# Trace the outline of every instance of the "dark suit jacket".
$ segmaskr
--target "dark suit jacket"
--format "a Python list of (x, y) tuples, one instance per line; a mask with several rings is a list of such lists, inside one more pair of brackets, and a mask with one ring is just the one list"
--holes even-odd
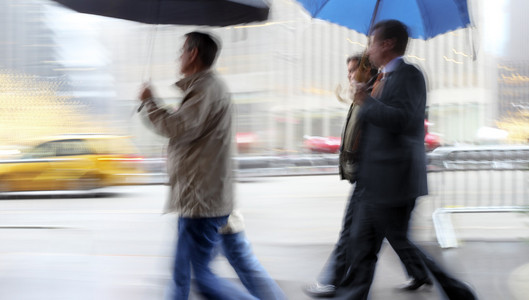
[(391, 206), (407, 205), (411, 199), (427, 194), (426, 167), (426, 157), (424, 143), (424, 123), (426, 99), (426, 86), (424, 76), (418, 68), (401, 60), (398, 66), (385, 80), (381, 94), (378, 99), (368, 96), (360, 111), (359, 116), (363, 123), (360, 150), (360, 160), (358, 174), (358, 181), (365, 189), (364, 194), (367, 200), (380, 205)]

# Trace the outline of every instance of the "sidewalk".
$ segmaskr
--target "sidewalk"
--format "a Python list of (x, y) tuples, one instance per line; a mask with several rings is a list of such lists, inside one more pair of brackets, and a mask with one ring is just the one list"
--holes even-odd
[[(109, 197), (85, 196), (33, 197), (2, 199), (0, 223), (0, 299), (17, 300), (122, 300), (142, 300), (163, 299), (163, 292), (169, 281), (173, 257), (175, 229), (174, 216), (160, 215), (169, 189), (163, 186), (148, 185), (125, 187), (105, 190)], [(255, 253), (264, 266), (292, 300), (309, 300), (302, 292), (302, 286), (314, 280), (331, 252), (338, 235), (350, 185), (331, 176), (293, 177), (252, 179), (237, 184), (238, 203), (246, 219), (246, 230)], [(460, 244), (459, 248), (441, 249), (436, 242), (432, 221), (432, 211), (437, 207), (434, 199), (427, 197), (419, 201), (414, 212), (411, 233), (412, 238), (441, 264), (457, 277), (473, 286), (481, 300), (529, 300), (529, 215), (497, 214), (459, 214), (453, 218)], [(397, 291), (393, 288), (406, 280), (400, 261), (391, 248), (385, 244), (381, 252), (372, 289), (372, 300), (443, 299), (440, 292), (436, 289), (405, 293)], [(215, 261), (215, 272), (224, 277), (239, 281), (223, 257)]]
[[(58, 300), (65, 299), (88, 300), (144, 300), (163, 299), (163, 294), (170, 278), (168, 267), (172, 262), (172, 257), (153, 257), (137, 255), (129, 256), (98, 256), (54, 254), (7, 253), (2, 256), (0, 279), (0, 299), (19, 300)], [(473, 286), (480, 300), (529, 300), (528, 267), (529, 244), (522, 242), (471, 242), (457, 249), (443, 250), (432, 244), (421, 244), (423, 247), (458, 278)], [(283, 247), (275, 245), (254, 245), (254, 249), (262, 263), (291, 300), (309, 300), (310, 298), (303, 294), (301, 287), (314, 279), (332, 249), (332, 245), (302, 245)], [(444, 299), (436, 288), (419, 290), (415, 292), (399, 292), (394, 288), (405, 281), (404, 272), (397, 257), (388, 246), (384, 244), (380, 257), (371, 291), (371, 300), (433, 300)], [(229, 267), (220, 259), (216, 263), (216, 273), (226, 278), (238, 281)], [(201, 299), (193, 294), (191, 300)]]
[[(463, 280), (473, 287), (480, 300), (529, 300), (529, 242), (467, 242), (459, 248), (451, 249), (440, 249), (436, 243), (419, 243), (420, 247), (434, 257), (436, 261), (457, 278)], [(260, 246), (254, 247), (262, 262), (287, 295), (288, 299), (297, 300), (306, 300), (311, 299), (302, 292), (302, 286), (313, 281), (332, 249), (332, 245), (301, 245), (287, 248), (272, 246), (266, 247)], [(394, 288), (406, 280), (400, 261), (388, 244), (384, 243), (378, 262), (374, 281), (371, 291), (371, 300), (427, 300), (446, 299), (437, 287), (429, 288), (422, 288), (415, 292), (403, 292)], [(225, 276), (236, 280), (234, 276), (226, 275), (230, 273), (229, 266), (221, 261), (217, 266)]]

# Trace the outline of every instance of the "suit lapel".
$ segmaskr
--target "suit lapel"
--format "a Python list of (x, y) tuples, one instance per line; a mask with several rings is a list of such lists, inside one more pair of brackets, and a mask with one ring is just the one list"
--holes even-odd
[(381, 93), (380, 101), (385, 102), (384, 99), (387, 98), (388, 94), (393, 89), (392, 87), (395, 83), (394, 81), (397, 76), (398, 78), (398, 75), (402, 68), (406, 64), (404, 60), (400, 59), (394, 71), (390, 72), (388, 76), (385, 79), (385, 80)]

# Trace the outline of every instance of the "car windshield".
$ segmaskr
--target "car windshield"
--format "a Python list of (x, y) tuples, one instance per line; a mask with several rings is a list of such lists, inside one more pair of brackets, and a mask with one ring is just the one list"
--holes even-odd
[(80, 155), (87, 154), (90, 152), (87, 147), (87, 146), (83, 141), (76, 139), (70, 139), (68, 140), (59, 140), (47, 142), (38, 145), (28, 150), (23, 152), (22, 159), (35, 159), (49, 157), (59, 156)]

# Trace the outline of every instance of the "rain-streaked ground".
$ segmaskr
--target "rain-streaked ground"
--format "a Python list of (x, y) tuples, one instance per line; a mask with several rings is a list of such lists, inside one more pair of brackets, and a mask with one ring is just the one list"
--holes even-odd
[[(45, 193), (35, 193), (15, 196), (4, 195), (0, 201), (0, 299), (19, 300), (40, 299), (133, 299), (161, 299), (170, 275), (175, 229), (174, 216), (161, 214), (168, 186), (152, 185), (101, 189), (99, 194), (77, 195)], [(237, 183), (238, 203), (246, 220), (248, 236), (259, 259), (291, 299), (308, 299), (301, 291), (301, 286), (314, 278), (330, 252), (337, 237), (343, 212), (350, 188), (348, 184), (330, 175), (324, 176), (275, 177), (247, 179)], [(467, 239), (460, 248), (441, 250), (437, 245), (431, 219), (434, 198), (426, 197), (419, 203), (414, 217), (413, 236), (433, 255), (445, 263), (446, 267), (475, 287), (481, 299), (528, 299), (525, 290), (529, 259), (529, 244), (516, 238), (517, 234), (529, 231), (526, 217), (515, 214), (501, 214), (484, 216), (466, 215), (454, 217), (458, 236)], [(397, 257), (389, 247), (383, 247), (372, 292), (373, 299), (441, 299), (435, 289), (411, 294), (398, 292), (393, 288), (406, 279)], [(214, 266), (223, 277), (236, 278), (225, 262), (221, 257)], [(498, 235), (503, 237), (499, 243)]]

